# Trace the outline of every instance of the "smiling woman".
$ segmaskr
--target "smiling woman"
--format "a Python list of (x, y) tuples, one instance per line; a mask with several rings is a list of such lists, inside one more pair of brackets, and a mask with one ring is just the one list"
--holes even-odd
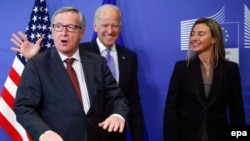
[[(169, 85), (168, 93), (165, 105), (164, 120), (164, 140), (183, 141), (211, 141), (219, 141), (226, 140), (229, 136), (229, 125), (232, 125), (240, 127), (245, 125), (245, 117), (243, 105), (241, 80), (238, 67), (236, 63), (229, 61), (225, 59), (225, 51), (222, 34), (221, 27), (215, 20), (207, 18), (199, 18), (194, 24), (191, 30), (189, 51), (187, 60), (177, 61)], [(190, 56), (191, 49), (194, 53), (194, 56)]]

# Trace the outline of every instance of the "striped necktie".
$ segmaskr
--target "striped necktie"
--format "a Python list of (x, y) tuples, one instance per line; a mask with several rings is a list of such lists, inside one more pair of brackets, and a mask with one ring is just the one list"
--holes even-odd
[(73, 63), (75, 59), (73, 58), (67, 58), (66, 60), (65, 58), (66, 65), (67, 63), (66, 69), (69, 75), (75, 90), (80, 101), (82, 104), (82, 100), (80, 88), (76, 73), (73, 67), (72, 66)]

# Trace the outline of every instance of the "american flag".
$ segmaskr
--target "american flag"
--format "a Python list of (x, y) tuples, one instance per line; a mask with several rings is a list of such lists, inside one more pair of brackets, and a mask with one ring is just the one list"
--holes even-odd
[[(20, 80), (20, 77), (24, 69), (26, 63), (26, 59), (20, 53), (16, 53), (18, 54), (16, 55), (8, 76), (7, 77), (6, 81), (3, 88), (0, 100), (0, 125), (5, 131), (13, 141), (31, 141), (31, 139), (27, 133), (20, 124), (16, 121), (16, 117), (14, 112), (13, 110), (16, 93), (17, 88)], [(40, 52), (42, 52), (54, 46), (50, 30), (50, 20), (47, 6), (45, 0), (36, 0), (32, 10), (29, 22), (25, 33), (30, 42), (35, 43), (39, 38), (43, 38), (42, 46)]]

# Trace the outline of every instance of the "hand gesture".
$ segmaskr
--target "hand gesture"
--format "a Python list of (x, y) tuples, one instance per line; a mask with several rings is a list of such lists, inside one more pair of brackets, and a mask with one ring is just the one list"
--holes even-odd
[(124, 129), (125, 125), (125, 120), (120, 117), (116, 115), (112, 115), (110, 116), (104, 121), (100, 123), (99, 122), (99, 127), (101, 127), (105, 130), (108, 130), (108, 132), (117, 132), (119, 130), (120, 133), (122, 133)]
[(49, 130), (45, 132), (39, 137), (39, 141), (63, 141), (63, 140), (60, 135), (59, 135), (55, 132), (51, 130)]
[(10, 39), (12, 43), (13, 43), (18, 47), (11, 47), (11, 50), (17, 52), (21, 53), (26, 59), (29, 59), (37, 54), (38, 54), (39, 51), (41, 47), (40, 45), (42, 41), (42, 38), (38, 39), (36, 43), (37, 44), (32, 44), (27, 38), (24, 33), (23, 33), (19, 31), (18, 34), (19, 36), (15, 35), (17, 34), (12, 34), (12, 38)]

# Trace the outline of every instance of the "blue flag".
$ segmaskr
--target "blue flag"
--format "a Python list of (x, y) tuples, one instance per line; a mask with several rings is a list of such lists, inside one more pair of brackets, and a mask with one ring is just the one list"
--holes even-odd
[(116, 0), (103, 0), (102, 4), (112, 4), (116, 5)]

